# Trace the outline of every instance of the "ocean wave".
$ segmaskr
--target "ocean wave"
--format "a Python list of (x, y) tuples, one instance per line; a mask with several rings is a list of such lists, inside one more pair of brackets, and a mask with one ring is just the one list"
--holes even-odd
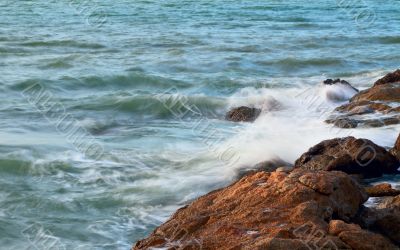
[(76, 110), (85, 110), (122, 112), (135, 114), (142, 117), (171, 118), (178, 118), (181, 114), (185, 117), (191, 117), (199, 115), (214, 116), (222, 111), (226, 104), (225, 100), (221, 98), (201, 95), (166, 94), (138, 94), (121, 93), (102, 96), (94, 96), (76, 101), (80, 104), (73, 105), (69, 108)]
[[(89, 76), (77, 78), (73, 77), (64, 77), (58, 80), (40, 79), (31, 79), (20, 82), (10, 87), (12, 90), (20, 91), (25, 89), (33, 84), (38, 83), (49, 89), (63, 89), (64, 91), (85, 90), (89, 89), (106, 90), (117, 90), (137, 88), (144, 89), (164, 89), (173, 88), (182, 89), (192, 86), (185, 82), (163, 77), (150, 75), (143, 72), (131, 72), (125, 75), (97, 76)], [(57, 65), (60, 62), (56, 61)]]
[(313, 58), (307, 59), (299, 58), (295, 58), (291, 57), (293, 58), (287, 58), (278, 60), (258, 61), (257, 63), (261, 65), (268, 66), (272, 66), (272, 65), (276, 66), (289, 67), (295, 67), (295, 68), (311, 66), (336, 66), (341, 65), (345, 62), (344, 61), (338, 58)]
[(400, 36), (386, 36), (378, 38), (378, 41), (383, 44), (400, 44)]
[(74, 48), (93, 49), (102, 49), (107, 47), (103, 45), (96, 43), (89, 43), (79, 42), (71, 40), (53, 40), (51, 41), (33, 41), (18, 43), (18, 45), (28, 47), (70, 47)]

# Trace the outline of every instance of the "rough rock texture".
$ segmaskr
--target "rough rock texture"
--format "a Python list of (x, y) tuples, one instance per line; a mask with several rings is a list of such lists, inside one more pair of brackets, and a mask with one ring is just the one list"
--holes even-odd
[(256, 108), (252, 108), (243, 106), (241, 107), (235, 108), (229, 111), (226, 116), (226, 120), (237, 122), (251, 122), (257, 119), (261, 112), (261, 110)]
[(370, 197), (374, 197), (393, 196), (400, 195), (400, 190), (393, 189), (390, 183), (382, 183), (382, 184), (374, 185), (376, 186), (366, 187), (365, 189), (367, 193)]
[(147, 238), (137, 242), (133, 249), (147, 249), (154, 248), (177, 249), (268, 249), (275, 250), (304, 249), (399, 249), (387, 238), (379, 234), (364, 230), (356, 225), (346, 224), (356, 216), (361, 204), (367, 199), (366, 193), (353, 179), (343, 172), (314, 171), (301, 169), (296, 169), (290, 173), (280, 172), (259, 172), (245, 177), (228, 187), (214, 191), (198, 199), (189, 205), (180, 209), (165, 223), (159, 227)]
[(400, 165), (396, 158), (382, 147), (375, 144), (371, 141), (366, 139), (357, 139), (353, 137), (347, 137), (343, 138), (339, 138), (323, 141), (311, 148), (298, 159), (295, 163), (295, 168), (311, 169), (313, 170), (342, 171), (351, 174), (361, 174), (366, 178), (378, 177), (384, 174), (391, 174), (398, 173), (397, 169)]
[[(352, 97), (349, 103), (343, 105), (335, 109), (335, 113), (330, 118), (326, 120), (327, 123), (334, 124), (335, 126), (343, 128), (343, 120), (347, 119), (355, 122), (347, 124), (353, 124), (357, 123), (358, 126), (371, 127), (381, 127), (400, 123), (400, 106), (395, 103), (400, 103), (400, 70), (388, 74), (384, 77), (375, 82), (375, 84), (371, 88), (361, 91)], [(374, 113), (379, 116), (372, 117), (369, 115)], [(345, 126), (345, 128), (352, 128), (355, 126)]]

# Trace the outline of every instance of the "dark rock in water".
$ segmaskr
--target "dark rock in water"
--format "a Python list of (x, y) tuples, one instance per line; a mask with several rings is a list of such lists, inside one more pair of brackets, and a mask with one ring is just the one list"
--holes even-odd
[(363, 189), (345, 173), (341, 172), (314, 171), (301, 169), (295, 169), (291, 173), (279, 172), (268, 173), (264, 172), (254, 173), (225, 188), (219, 189), (197, 199), (189, 205), (178, 210), (169, 220), (159, 227), (147, 238), (135, 243), (134, 250), (155, 248), (176, 249), (274, 249), (278, 250), (299, 249), (396, 249), (395, 245), (387, 238), (381, 234), (366, 230), (357, 225), (348, 223), (358, 214), (360, 206), (366, 201), (367, 196)]
[(370, 197), (374, 197), (393, 196), (400, 195), (400, 190), (393, 189), (390, 183), (382, 183), (382, 184), (374, 185), (376, 186), (366, 187), (365, 189), (367, 193)]
[(347, 118), (338, 118), (340, 119), (330, 121), (330, 120), (325, 121), (328, 123), (333, 123), (336, 127), (343, 128), (356, 128), (358, 126), (358, 122), (355, 120)]
[(260, 115), (261, 111), (261, 109), (253, 108), (242, 106), (241, 107), (235, 108), (229, 111), (226, 116), (226, 120), (237, 122), (243, 122), (243, 121), (247, 122), (251, 122), (255, 120)]
[(327, 85), (341, 84), (346, 85), (350, 87), (357, 92), (359, 92), (359, 90), (351, 85), (350, 83), (344, 80), (338, 79), (332, 80), (334, 79), (328, 79), (323, 82), (323, 83)]
[(281, 159), (277, 158), (278, 159), (274, 159), (266, 161), (256, 164), (256, 165), (249, 168), (244, 168), (239, 170), (238, 174), (236, 179), (239, 179), (245, 176), (251, 174), (255, 174), (253, 173), (261, 171), (268, 172), (273, 172), (279, 168), (282, 167), (287, 167), (292, 168), (292, 164), (289, 163)]
[(397, 70), (384, 76), (384, 77), (378, 80), (374, 83), (374, 86), (379, 85), (381, 85), (391, 83), (396, 83), (400, 82), (400, 69), (397, 69)]
[(311, 169), (312, 170), (342, 171), (351, 174), (361, 174), (366, 178), (370, 178), (382, 176), (382, 174), (393, 174), (398, 173), (397, 170), (399, 163), (395, 157), (383, 148), (366, 139), (357, 139), (353, 137), (347, 137), (343, 138), (338, 138), (324, 141), (309, 149), (309, 151), (303, 154), (295, 163), (295, 168)]

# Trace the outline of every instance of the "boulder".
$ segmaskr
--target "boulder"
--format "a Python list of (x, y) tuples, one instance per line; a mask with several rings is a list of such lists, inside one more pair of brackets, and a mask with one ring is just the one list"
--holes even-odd
[(295, 168), (309, 169), (313, 170), (342, 171), (351, 174), (360, 174), (367, 178), (379, 177), (383, 174), (395, 174), (400, 164), (395, 157), (383, 148), (366, 139), (357, 139), (353, 137), (347, 137), (343, 138), (337, 138), (323, 141), (311, 148), (298, 159), (295, 163)]
[(374, 197), (393, 196), (400, 195), (400, 190), (393, 189), (390, 183), (382, 183), (382, 184), (374, 185), (376, 186), (366, 187), (365, 189), (367, 193), (370, 197)]
[(226, 120), (237, 122), (252, 122), (257, 119), (261, 112), (261, 109), (253, 108), (243, 106), (232, 109), (228, 112), (226, 116)]
[[(212, 192), (199, 198), (187, 206), (180, 209), (166, 222), (155, 230), (148, 238), (138, 241), (133, 249), (137, 250), (142, 249), (262, 249), (348, 249), (352, 246), (358, 246), (354, 249), (368, 249), (372, 246), (376, 249), (396, 249), (394, 245), (384, 236), (358, 228), (353, 232), (340, 225), (330, 227), (332, 219), (349, 222), (356, 216), (361, 204), (367, 200), (367, 196), (364, 190), (359, 184), (346, 174), (342, 172), (315, 171), (304, 169), (296, 169), (289, 173), (283, 172), (259, 172), (246, 176), (232, 185)], [(356, 237), (374, 239), (373, 242), (366, 240), (355, 242)]]

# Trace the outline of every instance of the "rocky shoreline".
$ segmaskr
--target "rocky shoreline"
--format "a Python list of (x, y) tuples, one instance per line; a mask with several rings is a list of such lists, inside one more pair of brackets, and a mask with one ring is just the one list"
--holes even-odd
[[(370, 187), (365, 180), (386, 175), (396, 175), (400, 166), (400, 136), (391, 149), (384, 148), (367, 139), (349, 137), (326, 140), (309, 149), (293, 165), (280, 161), (263, 163), (246, 173), (241, 173), (239, 180), (227, 187), (209, 193), (180, 209), (166, 222), (157, 228), (148, 238), (138, 241), (131, 249), (300, 249), (389, 249), (400, 249), (400, 191), (385, 183)], [(346, 81), (328, 79), (325, 84), (342, 84), (354, 89), (356, 94), (349, 102), (337, 108), (327, 122), (336, 126), (350, 129), (361, 126), (377, 127), (400, 123), (400, 69), (381, 78), (369, 89), (358, 92)], [(229, 112), (226, 119), (233, 121), (254, 121), (261, 111), (254, 108), (240, 107)], [(379, 197), (378, 205), (368, 208), (365, 204), (369, 197)], [(376, 114), (372, 119), (370, 114)]]

